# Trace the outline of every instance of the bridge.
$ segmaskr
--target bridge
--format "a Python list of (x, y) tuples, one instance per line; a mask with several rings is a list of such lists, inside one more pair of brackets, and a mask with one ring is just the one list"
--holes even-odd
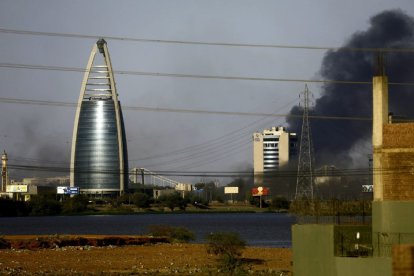
[(191, 185), (170, 179), (144, 168), (134, 168), (130, 170), (130, 179), (131, 179), (133, 183), (140, 183), (145, 185), (149, 185), (161, 187), (169, 187), (174, 188), (177, 190), (186, 190), (188, 191), (192, 189), (188, 187), (185, 186)]

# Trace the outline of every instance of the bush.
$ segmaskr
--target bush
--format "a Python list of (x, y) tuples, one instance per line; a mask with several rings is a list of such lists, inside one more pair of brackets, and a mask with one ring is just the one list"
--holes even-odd
[(260, 201), (261, 199), (262, 207), (262, 208), (266, 208), (269, 207), (269, 204), (265, 202), (264, 198), (260, 199), (262, 198), (258, 196), (252, 197), (254, 196), (249, 196), (248, 199), (250, 204), (256, 206), (256, 207), (260, 207)]
[(29, 205), (31, 209), (31, 215), (56, 215), (60, 213), (62, 208), (61, 204), (51, 196), (43, 195), (39, 195), (31, 198)]
[(62, 212), (65, 213), (76, 213), (83, 212), (87, 210), (88, 201), (90, 201), (87, 199), (89, 198), (84, 195), (76, 195), (72, 197), (71, 197), (65, 201), (64, 200)]
[(193, 195), (189, 198), (189, 202), (194, 206), (200, 208), (208, 208), (209, 202), (209, 201), (204, 199), (201, 197), (197, 195)]
[(4, 237), (0, 236), (0, 249), (9, 249), (11, 247), (10, 242), (7, 241)]
[(278, 196), (272, 198), (272, 202), (271, 207), (275, 209), (279, 209), (288, 210), (289, 208), (290, 203), (289, 202), (286, 198)]
[(161, 236), (166, 237), (172, 242), (187, 242), (191, 241), (195, 239), (195, 237), (194, 233), (187, 229), (183, 227), (173, 227), (165, 225), (153, 225), (149, 226), (149, 228), (151, 236)]
[(172, 211), (177, 207), (182, 210), (185, 210), (187, 206), (187, 200), (183, 199), (181, 195), (177, 192), (176, 192), (169, 194), (160, 196), (158, 199), (160, 202), (164, 207), (168, 207)]
[(146, 208), (150, 207), (150, 203), (151, 203), (150, 197), (146, 194), (145, 193), (137, 192), (132, 195), (132, 200), (133, 204), (139, 208)]
[(245, 241), (241, 239), (237, 233), (218, 232), (220, 233), (212, 233), (208, 234), (206, 238), (208, 243), (207, 248), (208, 253), (212, 253), (216, 255), (227, 255), (236, 257), (241, 255), (242, 251), (245, 247)]
[(118, 206), (120, 206), (122, 204), (130, 204), (131, 199), (132, 195), (128, 193), (124, 193), (126, 194), (123, 194), (115, 199), (113, 200), (116, 201)]
[(15, 216), (27, 216), (30, 212), (29, 206), (26, 202), (9, 199), (0, 198), (0, 217), (8, 216), (6, 217)]
[(222, 270), (232, 272), (236, 270), (241, 270), (242, 261), (237, 257), (240, 257), (244, 248), (246, 244), (244, 240), (241, 239), (237, 233), (212, 233), (206, 236), (207, 243), (207, 252), (210, 254), (214, 254), (219, 256)]

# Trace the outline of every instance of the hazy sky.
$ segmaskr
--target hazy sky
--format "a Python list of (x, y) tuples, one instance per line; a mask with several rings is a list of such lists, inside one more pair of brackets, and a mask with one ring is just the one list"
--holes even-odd
[[(0, 5), (0, 29), (6, 29), (99, 36), (189, 41), (306, 46), (341, 46), (356, 32), (366, 30), (371, 16), (388, 9), (400, 9), (414, 17), (414, 6), (411, 0), (384, 0), (344, 1), (322, 0), (309, 1), (249, 0), (143, 0), (35, 1), (1, 0)], [(124, 114), (128, 144), (130, 167), (144, 167), (150, 170), (187, 171), (229, 171), (250, 169), (252, 162), (251, 132), (276, 125), (285, 125), (285, 118), (143, 111), (125, 109)], [(108, 44), (114, 70), (228, 76), (298, 79), (317, 79), (324, 51), (254, 47), (234, 47), (138, 42), (106, 39)], [(121, 104), (125, 107), (150, 107), (218, 111), (286, 114), (298, 101), (298, 95), (304, 88), (304, 82), (284, 82), (182, 78), (115, 74)], [(8, 151), (10, 163), (17, 164), (67, 166), (69, 161), (75, 107), (10, 104), (0, 100), (0, 147)], [(91, 50), (96, 39), (13, 34), (0, 32), (0, 64), (7, 63), (85, 68)], [(18, 69), (0, 67), (0, 98), (77, 102), (83, 74), (78, 72)], [(309, 84), (310, 90), (317, 96), (321, 88), (317, 84)]]

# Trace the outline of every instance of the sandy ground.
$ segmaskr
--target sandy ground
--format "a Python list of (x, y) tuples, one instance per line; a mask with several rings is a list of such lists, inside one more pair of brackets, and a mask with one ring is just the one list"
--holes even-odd
[[(94, 247), (88, 246), (75, 246), (50, 249), (25, 250), (7, 249), (0, 250), (0, 275), (161, 275), (165, 274), (186, 275), (227, 275), (218, 273), (217, 257), (207, 253), (205, 245), (201, 244), (172, 244), (165, 243), (151, 245)], [(291, 249), (277, 248), (261, 248), (247, 247), (243, 252), (244, 267), (250, 275), (290, 275), (292, 255)]]

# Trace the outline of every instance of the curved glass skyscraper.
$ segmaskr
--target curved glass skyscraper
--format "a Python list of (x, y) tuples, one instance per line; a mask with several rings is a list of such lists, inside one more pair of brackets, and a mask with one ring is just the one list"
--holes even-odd
[(105, 40), (100, 39), (93, 47), (85, 73), (82, 84), (75, 117), (72, 143), (70, 184), (80, 188), (81, 193), (94, 194), (109, 194), (122, 193), (127, 189), (128, 177), (128, 166), (127, 149), (122, 112), (117, 93), (110, 58)]

